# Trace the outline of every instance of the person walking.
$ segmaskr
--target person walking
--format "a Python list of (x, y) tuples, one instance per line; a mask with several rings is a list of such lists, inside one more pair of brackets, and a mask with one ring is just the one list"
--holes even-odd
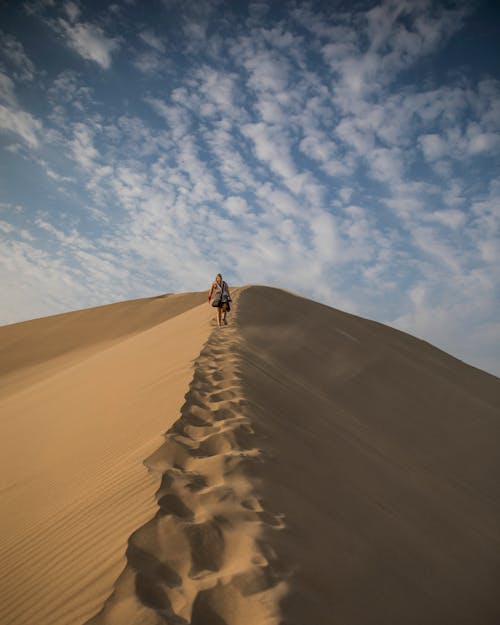
[(216, 308), (216, 320), (218, 326), (227, 325), (227, 314), (230, 310), (230, 305), (231, 299), (228, 285), (223, 279), (221, 274), (219, 272), (212, 284), (208, 296), (208, 302), (213, 304), (211, 305)]

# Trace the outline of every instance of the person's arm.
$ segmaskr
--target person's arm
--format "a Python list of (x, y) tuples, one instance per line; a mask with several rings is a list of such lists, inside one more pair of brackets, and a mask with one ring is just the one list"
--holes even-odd
[(211, 299), (212, 293), (214, 288), (214, 284), (212, 283), (211, 287), (208, 294), (208, 301), (212, 300)]
[(226, 289), (229, 301), (230, 299), (231, 301), (231, 297), (229, 287), (226, 282)]

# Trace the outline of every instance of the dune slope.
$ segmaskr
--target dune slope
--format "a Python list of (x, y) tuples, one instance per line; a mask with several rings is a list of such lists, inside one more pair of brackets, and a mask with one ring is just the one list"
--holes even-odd
[(209, 311), (203, 294), (189, 294), (120, 304), (28, 322), (24, 334), (22, 324), (1, 328), (3, 376), (0, 388), (0, 619), (1, 625), (31, 623), (58, 625), (81, 624), (96, 612), (110, 592), (124, 564), (128, 535), (154, 514), (157, 480), (141, 463), (161, 442), (161, 434), (176, 418), (193, 374), (192, 366), (210, 332)]
[(496, 589), (500, 564), (500, 462), (496, 447), (500, 431), (500, 381), (409, 335), (278, 290), (264, 287), (246, 287), (237, 294), (230, 327), (214, 330), (196, 361), (194, 375), (178, 420), (166, 431), (163, 443), (145, 462), (159, 480), (156, 514), (129, 537), (126, 564), (109, 598), (87, 625), (155, 624), (197, 625), (416, 624), (495, 624), (500, 618)]
[(186, 311), (204, 301), (203, 293), (184, 293), (182, 294), (169, 294), (148, 298), (127, 301), (44, 317), (0, 327), (0, 393), (4, 394), (22, 387), (24, 383), (31, 384), (38, 378), (46, 378), (51, 369), (55, 371), (99, 349), (134, 333), (143, 331)]
[(261, 501), (282, 516), (285, 528), (271, 537), (277, 560), (291, 574), (288, 593), (282, 604), (284, 622), (353, 625), (382, 623), (492, 625), (500, 622), (500, 605), (497, 592), (500, 569), (500, 379), (466, 365), (426, 343), (392, 329), (274, 289), (259, 287), (246, 289), (240, 296), (238, 318), (242, 392), (248, 402), (247, 411), (255, 431), (262, 439), (261, 448), (274, 458), (259, 470)]

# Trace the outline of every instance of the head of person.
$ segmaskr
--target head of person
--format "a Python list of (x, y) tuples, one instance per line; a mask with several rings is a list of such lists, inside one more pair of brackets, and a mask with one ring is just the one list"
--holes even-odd
[(222, 282), (222, 276), (219, 272), (216, 276), (216, 280), (220, 285)]

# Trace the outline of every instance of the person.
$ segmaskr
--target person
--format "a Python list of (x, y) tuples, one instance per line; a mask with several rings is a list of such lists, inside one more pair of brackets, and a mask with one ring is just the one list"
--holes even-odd
[(218, 326), (227, 325), (227, 314), (230, 310), (230, 306), (231, 298), (228, 285), (223, 279), (219, 272), (211, 286), (208, 296), (208, 300), (209, 304), (213, 296), (212, 306), (216, 307), (216, 320)]

